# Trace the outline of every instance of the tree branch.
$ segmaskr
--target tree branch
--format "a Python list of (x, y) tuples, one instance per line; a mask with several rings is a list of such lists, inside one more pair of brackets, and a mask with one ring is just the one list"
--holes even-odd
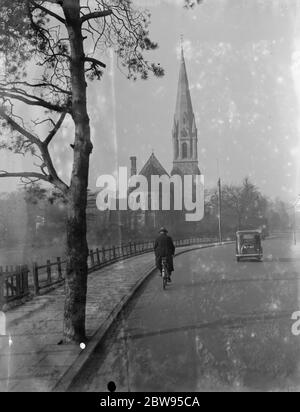
[(8, 86), (14, 86), (19, 85), (30, 88), (47, 88), (54, 89), (54, 91), (66, 94), (71, 95), (71, 91), (65, 90), (58, 86), (54, 84), (50, 83), (31, 83), (24, 81), (10, 81), (5, 84), (4, 83), (0, 83), (0, 86), (4, 89)]
[[(30, 2), (34, 7), (38, 8), (43, 11), (49, 15), (53, 17), (62, 23), (65, 24), (66, 22), (64, 18), (60, 16), (48, 9), (41, 5), (37, 3), (33, 0), (30, 0)], [(55, 3), (54, 1), (53, 3)], [(58, 3), (57, 1), (56, 3)]]
[(47, 146), (48, 146), (55, 135), (60, 128), (66, 116), (67, 112), (66, 111), (62, 113), (58, 121), (52, 130), (44, 141), (43, 143)]
[(94, 58), (90, 57), (86, 57), (83, 59), (87, 62), (90, 62), (94, 64), (94, 65), (98, 65), (103, 68), (106, 68), (106, 65), (102, 62)]
[(40, 149), (45, 165), (45, 167), (47, 167), (49, 175), (49, 182), (53, 184), (58, 188), (65, 194), (67, 194), (69, 188), (67, 184), (61, 180), (58, 176), (52, 161), (48, 148), (45, 144), (46, 143), (42, 143)]
[(35, 178), (41, 180), (43, 180), (49, 182), (49, 176), (41, 174), (42, 173), (32, 172), (8, 172), (0, 170), (0, 178), (10, 177), (25, 178)]
[(34, 106), (38, 106), (43, 107), (49, 110), (52, 110), (57, 112), (61, 112), (65, 111), (65, 107), (60, 106), (55, 104), (53, 104), (44, 100), (34, 96), (25, 94), (21, 95), (9, 92), (10, 91), (0, 90), (0, 97), (4, 97), (12, 99), (18, 100), (28, 105)]
[(5, 110), (3, 110), (0, 106), (0, 117), (4, 118), (7, 123), (15, 130), (21, 134), (25, 137), (32, 143), (36, 144), (39, 147), (41, 147), (42, 141), (38, 139), (38, 138), (28, 131), (21, 126), (8, 115), (6, 114)]
[[(4, 118), (7, 122), (13, 129), (21, 134), (31, 142), (31, 143), (36, 144), (40, 151), (44, 162), (48, 170), (49, 174), (48, 176), (43, 175), (38, 173), (38, 176), (42, 176), (46, 181), (52, 183), (64, 193), (68, 193), (67, 192), (69, 188), (66, 183), (63, 182), (58, 176), (52, 161), (47, 145), (39, 139), (25, 129), (13, 120), (10, 116), (6, 114), (4, 110), (0, 106), (0, 117)], [(0, 177), (31, 177), (18, 174), (14, 176), (13, 175), (9, 176), (5, 175)], [(62, 115), (58, 123), (63, 121), (63, 117)], [(32, 176), (33, 178), (37, 176)]]
[(81, 17), (80, 22), (81, 22), (81, 26), (85, 21), (87, 21), (91, 19), (102, 18), (108, 16), (112, 14), (112, 10), (105, 10), (103, 11), (93, 12), (85, 15)]

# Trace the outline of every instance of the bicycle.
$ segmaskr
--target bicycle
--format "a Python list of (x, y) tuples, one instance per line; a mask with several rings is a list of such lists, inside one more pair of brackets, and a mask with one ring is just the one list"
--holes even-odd
[(167, 265), (167, 261), (166, 257), (162, 257), (162, 277), (163, 289), (165, 290), (167, 284), (170, 276), (169, 271)]

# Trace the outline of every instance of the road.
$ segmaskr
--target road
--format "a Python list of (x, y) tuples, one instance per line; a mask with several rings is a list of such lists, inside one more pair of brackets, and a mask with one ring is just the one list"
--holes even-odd
[(107, 391), (107, 383), (114, 380), (118, 391), (263, 391), (300, 391), (300, 336), (295, 336), (291, 333), (292, 321), (291, 314), (300, 309), (300, 246), (294, 246), (288, 239), (274, 239), (263, 242), (264, 262), (248, 261), (236, 263), (233, 245), (194, 251), (178, 256), (175, 261), (175, 272), (173, 282), (166, 291), (162, 290), (160, 278), (156, 272), (133, 300), (118, 323), (97, 351), (71, 389), (73, 391)]

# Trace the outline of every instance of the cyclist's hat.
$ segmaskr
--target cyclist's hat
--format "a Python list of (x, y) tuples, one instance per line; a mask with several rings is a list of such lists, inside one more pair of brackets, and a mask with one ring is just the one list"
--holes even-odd
[(165, 227), (161, 227), (159, 231), (159, 233), (163, 233), (162, 232), (164, 233), (168, 233), (168, 231)]

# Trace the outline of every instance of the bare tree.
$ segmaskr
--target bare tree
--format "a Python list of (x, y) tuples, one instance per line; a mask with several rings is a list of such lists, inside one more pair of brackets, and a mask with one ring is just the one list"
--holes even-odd
[(249, 178), (246, 177), (240, 186), (230, 185), (224, 185), (222, 192), (222, 199), (224, 220), (230, 221), (230, 219), (234, 219), (237, 228), (248, 227), (258, 225), (259, 222), (266, 218), (267, 208), (268, 203), (266, 198), (261, 194), (255, 185), (250, 182)]
[[(0, 116), (2, 120), (2, 138), (1, 147), (20, 155), (31, 154), (36, 160), (36, 168), (30, 172), (1, 170), (0, 177), (20, 177), (26, 185), (41, 181), (52, 185), (62, 193), (67, 202), (67, 243), (66, 247), (67, 259), (66, 292), (64, 315), (64, 341), (80, 341), (85, 340), (85, 316), (87, 281), (87, 263), (88, 249), (86, 237), (86, 214), (89, 162), (92, 146), (90, 135), (90, 123), (87, 108), (87, 80), (100, 79), (106, 66), (101, 57), (106, 49), (114, 49), (120, 66), (130, 79), (147, 78), (150, 71), (157, 76), (163, 76), (163, 69), (158, 65), (148, 62), (145, 57), (148, 51), (156, 49), (157, 45), (150, 40), (148, 30), (150, 16), (147, 11), (136, 8), (129, 0), (2, 0), (0, 7), (1, 20), (0, 25), (0, 60), (3, 68), (0, 72)], [(69, 182), (65, 182), (56, 170), (51, 152), (51, 144), (55, 141), (60, 145), (60, 130), (67, 116), (71, 118), (74, 124), (73, 157), (72, 171)], [(32, 71), (33, 65), (39, 66), (33, 78)], [(23, 113), (26, 107), (26, 119)], [(43, 132), (47, 126), (47, 133)]]

